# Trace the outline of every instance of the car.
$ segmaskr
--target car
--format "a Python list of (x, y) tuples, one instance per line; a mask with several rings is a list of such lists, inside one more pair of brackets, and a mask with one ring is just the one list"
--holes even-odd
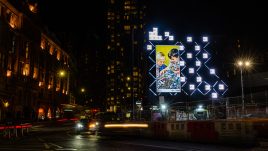
[(99, 129), (99, 125), (100, 127), (98, 120), (94, 119), (81, 119), (77, 121), (75, 125), (75, 131), (76, 133), (85, 132), (91, 132), (93, 134), (97, 134), (97, 133)]
[(77, 121), (75, 125), (75, 131), (76, 133), (85, 132), (89, 130), (89, 127), (90, 119), (81, 119)]

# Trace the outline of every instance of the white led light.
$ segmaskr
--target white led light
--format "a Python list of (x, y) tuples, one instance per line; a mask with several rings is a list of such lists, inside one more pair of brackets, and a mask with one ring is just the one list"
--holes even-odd
[(162, 36), (159, 36), (158, 33), (158, 28), (153, 28), (153, 32), (149, 32), (149, 40), (156, 40), (161, 41), (162, 40)]
[(185, 61), (180, 61), (180, 66), (185, 66)]
[(169, 32), (164, 32), (165, 36), (168, 37), (169, 36)]
[(152, 45), (147, 45), (147, 50), (152, 50)]
[(189, 68), (189, 73), (193, 74), (194, 72), (194, 68)]
[(196, 61), (196, 66), (201, 66), (201, 61)]
[(199, 51), (200, 50), (200, 46), (198, 45), (196, 45), (195, 48), (195, 50)]
[(206, 91), (210, 91), (211, 90), (211, 86), (207, 84), (206, 86), (205, 84), (205, 89)]
[(185, 77), (180, 77), (181, 82), (185, 82), (186, 78), (185, 80)]
[(194, 84), (190, 84), (189, 87), (190, 90), (194, 90), (195, 89), (195, 85)]
[(172, 41), (170, 40), (174, 40), (174, 36), (169, 36), (169, 40)]
[(212, 98), (218, 98), (218, 94), (216, 93), (212, 93), (211, 96), (212, 94)]
[(223, 84), (219, 84), (219, 90), (224, 90), (224, 85)]
[(206, 59), (208, 58), (208, 54), (207, 53), (203, 53), (203, 58)]
[(184, 50), (185, 47), (182, 45), (180, 45), (179, 48), (179, 50)]
[(187, 53), (187, 58), (192, 58), (192, 53)]
[(215, 74), (215, 69), (210, 69), (210, 74)]
[(204, 36), (203, 38), (203, 42), (208, 42), (208, 37)]
[(192, 37), (187, 37), (187, 42), (192, 42)]
[(196, 81), (198, 82), (202, 82), (202, 77), (196, 77)]

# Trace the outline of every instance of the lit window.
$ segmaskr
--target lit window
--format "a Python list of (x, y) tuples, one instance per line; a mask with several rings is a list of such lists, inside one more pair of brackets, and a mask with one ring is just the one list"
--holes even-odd
[(54, 48), (51, 44), (49, 52), (51, 56), (52, 54), (53, 56)]
[(130, 26), (129, 25), (125, 25), (124, 28), (124, 30), (130, 30)]
[(37, 79), (38, 75), (38, 68), (36, 67), (34, 67), (33, 78), (36, 79)]
[(42, 37), (40, 46), (42, 50), (44, 50), (46, 45), (46, 42), (44, 38), (43, 39)]
[(12, 73), (12, 71), (11, 70), (7, 70), (7, 74), (6, 75), (7, 77), (11, 77)]
[(30, 73), (30, 65), (28, 64), (24, 64), (23, 70), (23, 74), (24, 76), (28, 76)]
[(19, 20), (18, 21), (18, 16), (17, 16), (9, 10), (7, 10), (7, 18), (9, 22), (10, 27), (15, 28), (19, 27), (18, 26)]
[(34, 13), (37, 13), (37, 3), (33, 4), (28, 4), (29, 10)]
[(57, 52), (57, 60), (60, 60), (61, 56), (61, 54), (59, 50)]

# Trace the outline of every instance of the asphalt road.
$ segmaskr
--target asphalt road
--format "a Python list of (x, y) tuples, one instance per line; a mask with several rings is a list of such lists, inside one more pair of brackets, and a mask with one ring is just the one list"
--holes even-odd
[(33, 131), (27, 135), (19, 138), (5, 139), (0, 141), (0, 150), (11, 151), (55, 151), (59, 150), (64, 151), (71, 151), (75, 150), (80, 151), (237, 151), (241, 150), (246, 151), (264, 151), (266, 148), (245, 148), (225, 146), (221, 145), (192, 143), (187, 142), (169, 141), (160, 140), (136, 137), (118, 136), (104, 136), (94, 135), (86, 132), (79, 134), (74, 133), (73, 125), (67, 125), (63, 126), (57, 126), (51, 127), (41, 126), (33, 128)]

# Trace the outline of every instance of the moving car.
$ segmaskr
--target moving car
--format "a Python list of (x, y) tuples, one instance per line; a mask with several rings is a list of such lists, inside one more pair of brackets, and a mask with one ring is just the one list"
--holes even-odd
[(75, 132), (78, 133), (83, 132), (87, 132), (96, 133), (98, 130), (99, 123), (96, 120), (92, 119), (81, 119), (77, 121), (75, 125)]

